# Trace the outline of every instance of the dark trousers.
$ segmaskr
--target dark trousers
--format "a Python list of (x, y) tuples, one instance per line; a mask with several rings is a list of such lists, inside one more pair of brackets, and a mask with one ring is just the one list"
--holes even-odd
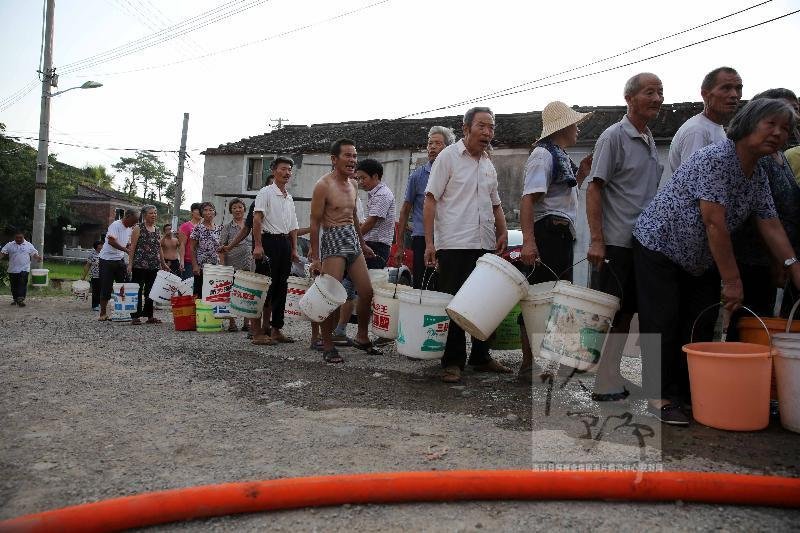
[[(478, 258), (489, 251), (483, 250), (437, 250), (438, 268), (438, 290), (450, 294), (455, 295), (475, 268)], [(465, 331), (451, 320), (449, 327), (442, 363), (442, 367), (457, 366), (463, 369), (467, 360)], [(473, 338), (469, 364), (475, 366), (485, 364), (491, 361), (488, 342)]]
[(694, 342), (708, 341), (712, 339), (718, 309), (711, 309), (700, 315), (702, 311), (720, 300), (720, 279), (715, 267), (698, 276), (693, 276), (662, 254), (644, 247), (635, 240), (633, 250), (638, 294), (640, 345), (642, 350), (643, 388), (648, 399), (677, 397), (687, 401), (690, 397), (688, 367), (682, 346), (692, 341), (692, 325), (697, 322), (694, 332)]
[(180, 264), (178, 259), (175, 259), (171, 260), (166, 260), (166, 262), (170, 269), (170, 272), (180, 278), (182, 273), (180, 268)]
[(377, 257), (365, 259), (368, 269), (382, 269), (386, 267), (391, 247), (390, 245), (384, 243), (373, 241), (365, 241), (366, 244), (372, 249), (376, 256)]
[(91, 306), (92, 308), (96, 307), (100, 305), (100, 300), (101, 288), (100, 277), (96, 278), (90, 278), (91, 296)]
[(101, 284), (101, 300), (110, 300), (112, 295), (113, 283), (122, 283), (126, 281), (127, 273), (127, 268), (124, 260), (106, 260), (101, 258), (99, 261), (99, 269)]
[(132, 314), (132, 318), (153, 318), (153, 302), (149, 296), (156, 278), (158, 270), (143, 269), (137, 268), (132, 268), (132, 282), (139, 284), (139, 289), (137, 307), (137, 312)]
[[(529, 283), (533, 284), (548, 281), (554, 281), (556, 278), (551, 270), (558, 274), (560, 279), (572, 281), (573, 277), (574, 247), (574, 240), (569, 228), (569, 223), (566, 219), (550, 215), (542, 218), (534, 224), (534, 232), (536, 244), (542, 264), (536, 266), (529, 278)], [(548, 266), (550, 270), (542, 265)]]
[(10, 283), (10, 288), (13, 300), (15, 301), (26, 298), (29, 272), (25, 271), (17, 273), (9, 273)]
[[(748, 265), (737, 262), (744, 293), (742, 305), (748, 308), (758, 315), (764, 317), (772, 317), (776, 292), (771, 269), (768, 265)], [(732, 313), (728, 330), (727, 340), (731, 342), (740, 340), (738, 328), (738, 322), (743, 317), (753, 317), (751, 313), (743, 309), (738, 309)], [(789, 294), (785, 294), (784, 299), (789, 298)]]
[(193, 294), (196, 299), (202, 299), (202, 290), (203, 282), (202, 267), (199, 274), (194, 274), (193, 279)]
[(288, 285), (287, 281), (291, 271), (291, 244), (288, 236), (262, 233), (262, 244), (264, 252), (269, 261), (269, 274), (271, 278), (271, 284), (267, 296), (267, 301), (271, 306), (271, 316), (270, 325), (274, 328), (281, 329), (284, 325), (286, 300)]
[(412, 286), (416, 289), (423, 288), (427, 290), (437, 290), (437, 272), (431, 269), (426, 271), (424, 255), (426, 245), (424, 236), (413, 236), (412, 241), (413, 261)]
[(193, 266), (191, 260), (185, 260), (183, 272), (179, 273), (182, 280), (185, 280), (189, 278), (193, 277)]

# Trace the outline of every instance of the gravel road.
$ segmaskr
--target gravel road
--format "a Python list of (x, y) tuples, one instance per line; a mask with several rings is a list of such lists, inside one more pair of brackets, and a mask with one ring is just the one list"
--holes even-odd
[[(753, 433), (721, 432), (694, 423), (689, 429), (664, 428), (644, 415), (641, 399), (601, 412), (589, 399), (592, 377), (583, 376), (562, 387), (522, 386), (511, 376), (466, 373), (462, 385), (448, 386), (438, 382), (438, 361), (413, 361), (385, 346), (383, 356), (369, 356), (352, 348), (344, 349), (345, 365), (327, 365), (307, 347), (308, 324), (291, 321), (285, 331), (302, 342), (274, 347), (253, 347), (241, 333), (205, 334), (173, 331), (169, 311), (157, 311), (164, 324), (135, 326), (97, 322), (85, 301), (30, 296), (24, 309), (12, 307), (8, 296), (0, 296), (0, 518), (141, 492), (223, 482), (325, 474), (438, 469), (526, 469), (554, 463), (643, 461), (665, 470), (732, 472), (799, 476), (800, 438), (774, 421), (767, 430)], [(601, 502), (471, 502), (450, 504), (358, 505), (222, 518), (153, 528), (164, 531), (225, 531), (302, 530), (341, 531), (404, 530), (452, 531), (569, 529), (610, 531), (629, 530), (742, 530), (781, 531), (799, 528), (799, 510), (670, 503), (648, 505)], [(600, 434), (589, 420), (610, 420), (631, 412), (625, 428)], [(497, 358), (517, 369), (521, 358), (518, 351), (495, 352)], [(624, 358), (630, 379), (637, 380), (638, 359)]]

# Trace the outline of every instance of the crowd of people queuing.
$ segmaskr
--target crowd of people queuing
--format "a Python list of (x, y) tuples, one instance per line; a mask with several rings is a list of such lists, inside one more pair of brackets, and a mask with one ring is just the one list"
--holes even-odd
[[(682, 125), (672, 140), (667, 161), (670, 178), (661, 184), (664, 171), (649, 124), (659, 115), (664, 98), (663, 82), (653, 73), (638, 73), (623, 85), (628, 112), (599, 136), (592, 152), (575, 165), (566, 151), (577, 143), (580, 124), (591, 117), (555, 100), (542, 111), (542, 129), (520, 174), (523, 185), (519, 208), (523, 240), (520, 260), (529, 267), (531, 284), (555, 279), (553, 271), (572, 282), (579, 192), (586, 181), (586, 216), (591, 240), (586, 257), (591, 266), (590, 287), (621, 298), (598, 368), (592, 398), (599, 402), (623, 400), (635, 386), (620, 375), (620, 362), (633, 316), (638, 312), (642, 354), (642, 391), (651, 413), (666, 424), (688, 425), (691, 402), (686, 359), (680, 347), (690, 341), (692, 326), (701, 311), (720, 300), (730, 313), (744, 305), (763, 315), (772, 315), (776, 287), (784, 287), (791, 301), (800, 287), (800, 148), (797, 127), (800, 102), (787, 88), (763, 91), (742, 107), (743, 81), (734, 68), (720, 67), (709, 72), (699, 86), (705, 109)], [(245, 203), (237, 198), (228, 203), (232, 221), (219, 227), (212, 202), (191, 205), (191, 217), (174, 234), (170, 225), (157, 228), (155, 206), (129, 212), (109, 226), (105, 241), (96, 243), (83, 275), (91, 273), (92, 305), (105, 321), (112, 284), (129, 276), (141, 286), (140, 305), (132, 323), (157, 323), (148, 294), (159, 268), (194, 280), (195, 295), (200, 298), (204, 265), (226, 264), (272, 277), (262, 319), (242, 324), (256, 346), (295, 342), (283, 333), (288, 278), (298, 260), (297, 236), (310, 232), (309, 271), (336, 277), (347, 290), (347, 303), (321, 324), (312, 324), (311, 345), (329, 364), (345, 361), (336, 348), (344, 343), (374, 355), (382, 353), (368, 335), (372, 290), (368, 269), (386, 267), (393, 240), (397, 243), (395, 260), (404, 260), (404, 231), (410, 223), (414, 256), (411, 284), (455, 295), (485, 253), (502, 253), (507, 245), (507, 226), (490, 149), (496, 127), (494, 114), (488, 107), (474, 107), (465, 113), (461, 140), (448, 128), (434, 125), (427, 134), (427, 161), (409, 176), (395, 231), (395, 197), (384, 183), (381, 163), (373, 159), (358, 160), (355, 141), (340, 138), (330, 146), (331, 170), (313, 186), (309, 227), (299, 228), (292, 197), (287, 188), (295, 162), (281, 155), (272, 161), (270, 178), (246, 213)], [(467, 364), (476, 372), (511, 373), (511, 369), (491, 357), (488, 343), (472, 337), (468, 354), (466, 333), (451, 322), (442, 359), (442, 382), (458, 383)], [(20, 233), (1, 252), (11, 256), (14, 302), (24, 306), (23, 275), (35, 251)], [(519, 378), (530, 383), (542, 372), (534, 362), (523, 320), (519, 320), (523, 357)], [(716, 317), (709, 314), (698, 320), (694, 340), (711, 340)], [(355, 301), (358, 324), (354, 338), (345, 334)], [(358, 197), (358, 188), (367, 191), (366, 208)], [(228, 330), (239, 329), (232, 318)]]

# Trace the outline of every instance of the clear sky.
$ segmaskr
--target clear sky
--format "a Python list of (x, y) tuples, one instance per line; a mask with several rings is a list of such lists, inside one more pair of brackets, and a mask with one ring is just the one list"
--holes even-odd
[[(592, 62), (754, 5), (758, 0), (672, 0), (668, 2), (612, 1), (438, 0), (280, 0), (56, 0), (54, 62), (60, 75), (59, 91), (92, 80), (103, 82), (103, 88), (65, 93), (52, 100), (51, 140), (106, 147), (178, 149), (183, 112), (190, 112), (188, 144), (191, 157), (185, 183), (188, 202), (201, 199), (203, 158), (199, 150), (270, 131), (270, 119), (283, 118), (293, 125), (399, 117), (490, 93)], [(480, 102), (501, 113), (538, 110), (551, 100), (560, 99), (571, 105), (621, 105), (624, 81), (635, 72), (652, 71), (662, 78), (667, 103), (699, 100), (699, 83), (706, 72), (720, 65), (734, 66), (744, 78), (744, 98), (774, 86), (800, 91), (800, 69), (790, 67), (797, 59), (800, 13), (766, 25), (606, 73)], [(42, 25), (42, 1), (0, 0), (0, 118), (10, 135), (38, 136), (40, 84), (4, 111), (4, 100), (34, 81), (39, 63)], [(800, 0), (774, 0), (746, 12), (546, 82), (624, 64), (800, 9)], [(165, 29), (216, 8), (212, 15), (197, 22), (208, 24), (163, 43), (100, 63), (78, 62), (162, 30), (161, 36), (174, 35)], [(78, 166), (95, 163), (109, 166), (128, 152), (74, 148), (53, 144), (50, 149), (63, 161)], [(427, 113), (427, 117), (461, 114), (468, 106)], [(163, 154), (161, 159), (176, 172), (177, 155)]]

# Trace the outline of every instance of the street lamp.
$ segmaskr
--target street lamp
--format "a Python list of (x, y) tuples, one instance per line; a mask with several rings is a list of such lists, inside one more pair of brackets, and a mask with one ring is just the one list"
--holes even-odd
[(103, 85), (102, 83), (94, 81), (87, 81), (81, 85), (77, 86), (50, 94), (49, 97), (53, 97), (74, 89), (89, 89), (102, 87)]
[[(35, 196), (32, 235), (32, 243), (43, 259), (44, 255), (44, 237), (46, 202), (49, 144), (50, 99), (73, 89), (91, 89), (101, 87), (102, 83), (94, 81), (87, 81), (81, 85), (53, 93), (49, 93), (51, 86), (56, 86), (57, 78), (52, 67), (52, 38), (50, 33), (45, 44), (45, 67), (42, 78), (42, 88), (40, 122), (35, 189)], [(47, 10), (51, 25), (52, 24), (51, 11)], [(42, 260), (36, 265), (41, 267)], [(52, 25), (48, 28), (52, 33)]]

